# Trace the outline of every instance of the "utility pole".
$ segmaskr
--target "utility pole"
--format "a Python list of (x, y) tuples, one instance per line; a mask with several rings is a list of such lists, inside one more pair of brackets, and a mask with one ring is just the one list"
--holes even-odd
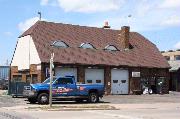
[(52, 87), (53, 75), (52, 68), (53, 70), (53, 65), (54, 53), (51, 53), (50, 64), (50, 84), (49, 95), (49, 99), (50, 109), (52, 106)]

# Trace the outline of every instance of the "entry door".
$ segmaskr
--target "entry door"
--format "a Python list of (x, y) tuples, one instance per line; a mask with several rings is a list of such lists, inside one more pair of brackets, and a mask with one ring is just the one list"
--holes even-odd
[(85, 83), (90, 84), (104, 84), (104, 70), (102, 69), (85, 69)]
[(111, 85), (112, 83), (111, 88), (112, 94), (128, 94), (129, 88), (129, 75), (128, 70), (113, 69), (111, 71)]
[(57, 67), (55, 70), (55, 76), (59, 76), (63, 77), (68, 75), (75, 76), (75, 80), (77, 81), (77, 68), (69, 68), (61, 67)]

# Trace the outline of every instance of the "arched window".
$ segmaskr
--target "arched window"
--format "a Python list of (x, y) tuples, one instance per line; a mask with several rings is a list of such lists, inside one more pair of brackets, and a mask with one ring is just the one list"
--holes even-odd
[(65, 48), (69, 47), (65, 42), (61, 41), (54, 41), (52, 45), (51, 46), (59, 48)]
[(88, 43), (83, 43), (79, 46), (82, 48), (87, 49), (95, 49), (95, 48), (92, 44)]
[(113, 45), (107, 45), (105, 48), (105, 50), (114, 51), (118, 51), (118, 49)]

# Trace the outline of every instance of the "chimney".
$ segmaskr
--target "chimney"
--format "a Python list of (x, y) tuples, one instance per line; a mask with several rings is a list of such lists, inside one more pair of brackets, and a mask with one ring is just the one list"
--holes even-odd
[(110, 27), (108, 21), (105, 21), (103, 28), (105, 29), (109, 29)]
[(129, 39), (130, 27), (128, 26), (122, 26), (121, 29), (121, 34), (119, 34), (121, 45), (122, 43), (122, 48), (125, 49), (129, 49)]

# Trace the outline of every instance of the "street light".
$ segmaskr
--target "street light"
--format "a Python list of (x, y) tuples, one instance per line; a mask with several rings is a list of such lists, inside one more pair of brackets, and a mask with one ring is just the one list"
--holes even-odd
[(39, 16), (39, 20), (41, 21), (41, 12), (40, 11), (38, 12)]

